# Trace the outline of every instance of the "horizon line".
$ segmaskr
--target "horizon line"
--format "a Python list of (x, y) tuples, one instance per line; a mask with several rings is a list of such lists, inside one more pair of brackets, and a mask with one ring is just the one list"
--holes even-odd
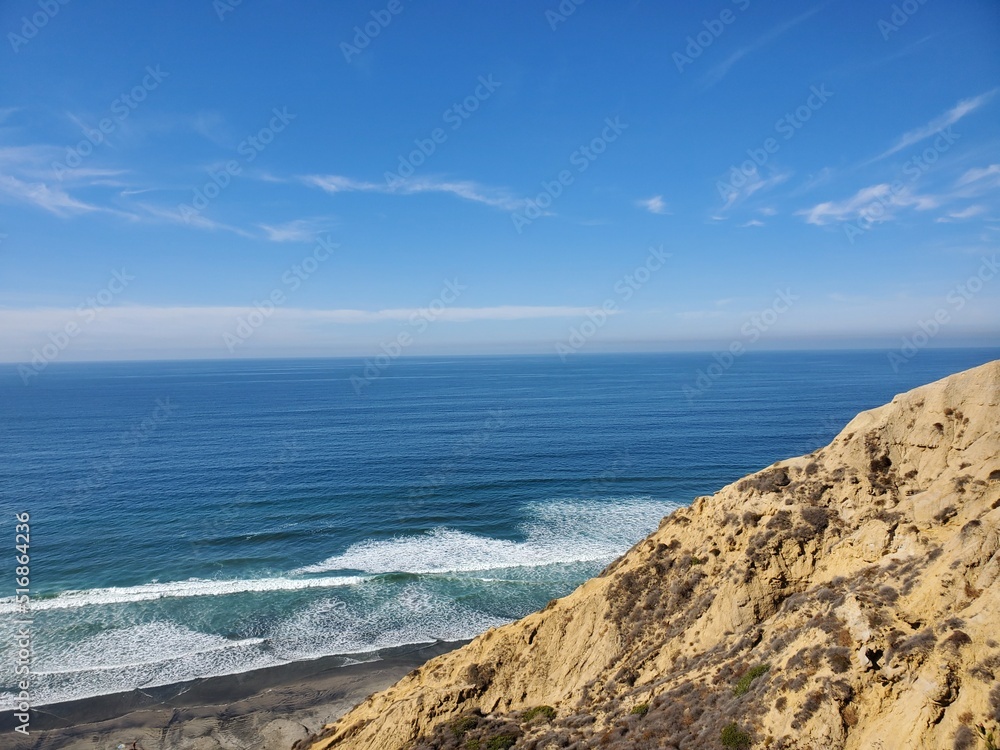
[[(145, 358), (52, 360), (45, 366), (104, 364), (210, 362), (324, 361), (337, 360), (366, 361), (382, 354), (370, 354), (363, 355), (325, 355), (321, 354), (256, 356), (194, 356)], [(465, 358), (560, 358), (560, 353), (553, 351), (515, 351), (511, 352), (442, 352), (429, 354), (403, 353), (391, 359), (421, 360)], [(872, 343), (868, 345), (834, 347), (824, 346), (805, 346), (794, 348), (765, 348), (744, 351), (739, 358), (749, 355), (764, 355), (798, 353), (828, 354), (841, 354), (882, 351), (888, 353), (895, 348)], [(725, 346), (682, 349), (636, 349), (608, 351), (574, 351), (569, 357), (644, 356), (710, 354), (725, 350)], [(924, 346), (919, 351), (986, 351), (995, 350), (1000, 354), (1000, 342), (989, 344), (951, 344), (945, 343)], [(18, 360), (0, 360), (0, 367), (30, 366), (30, 361)]]

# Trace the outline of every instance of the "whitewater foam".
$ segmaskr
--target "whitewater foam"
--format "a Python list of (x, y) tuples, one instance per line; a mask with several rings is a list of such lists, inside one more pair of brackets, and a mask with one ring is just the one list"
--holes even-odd
[[(94, 635), (79, 642), (58, 647), (42, 642), (37, 648), (33, 662), (32, 703), (36, 706), (182, 682), (195, 679), (236, 673), (281, 664), (281, 660), (266, 651), (263, 638), (231, 640), (221, 636), (198, 632), (174, 623), (154, 622), (125, 628), (118, 628)], [(0, 694), (0, 705), (11, 705), (13, 693)]]
[[(518, 529), (520, 540), (496, 539), (445, 527), (423, 534), (362, 542), (333, 557), (277, 577), (223, 580), (203, 579), (68, 592), (32, 601), (32, 610), (45, 620), (37, 635), (34, 704), (41, 705), (228, 674), (325, 656), (339, 655), (358, 659), (386, 648), (445, 640), (465, 640), (531, 611), (558, 591), (566, 592), (644, 536), (675, 505), (643, 497), (603, 501), (565, 500), (531, 504), (524, 507), (526, 520)], [(273, 600), (231, 602), (225, 597), (253, 592), (261, 594), (312, 589), (311, 593), (280, 604)], [(225, 620), (238, 635), (220, 635), (215, 612), (237, 608), (252, 620), (237, 624), (231, 612)], [(165, 599), (178, 600), (170, 607), (130, 607), (126, 605)], [(0, 613), (15, 612), (14, 600), (0, 599)], [(8, 667), (0, 666), (0, 685), (12, 684)], [(183, 601), (191, 597), (203, 597), (196, 610)], [(11, 693), (0, 693), (0, 705), (14, 699)], [(97, 605), (124, 604), (109, 610)], [(10, 650), (0, 644), (0, 658)]]
[(208, 658), (230, 649), (251, 649), (265, 643), (263, 638), (228, 639), (223, 636), (198, 632), (171, 622), (154, 622), (146, 624), (114, 629), (94, 635), (78, 643), (57, 648), (47, 644), (38, 649), (34, 666), (35, 676), (78, 675), (82, 672), (144, 668), (187, 658)]
[(369, 540), (353, 545), (343, 553), (292, 572), (299, 574), (329, 573), (335, 571), (361, 571), (368, 574), (403, 573), (436, 574), (532, 568), (576, 563), (609, 561), (626, 550), (635, 541), (650, 531), (650, 525), (679, 506), (642, 497), (600, 502), (567, 500), (528, 505), (530, 520), (520, 526), (525, 541), (496, 539), (447, 528), (439, 528), (420, 535), (402, 536), (387, 540)]
[(277, 624), (269, 636), (274, 653), (289, 661), (323, 654), (359, 654), (406, 645), (468, 639), (488, 629), (511, 621), (511, 617), (499, 617), (452, 600), (431, 589), (432, 583), (425, 581), (408, 584), (388, 595), (370, 597), (362, 606), (352, 606), (336, 599), (326, 599), (312, 604)]
[[(259, 636), (236, 639), (198, 631), (174, 622), (159, 621), (109, 629), (75, 642), (53, 642), (41, 636), (33, 664), (33, 703), (37, 706), (230, 674), (333, 655), (349, 655), (357, 657), (397, 646), (469, 639), (489, 628), (511, 621), (453, 601), (429, 588), (434, 583), (423, 580), (396, 589), (373, 592), (351, 605), (334, 598), (318, 600), (269, 625)], [(0, 668), (0, 685), (14, 684), (10, 668)], [(0, 707), (12, 705), (14, 693), (0, 693)]]
[[(170, 598), (231, 595), (253, 592), (267, 592), (290, 591), (317, 588), (331, 588), (356, 585), (365, 581), (366, 577), (350, 576), (331, 576), (312, 578), (288, 578), (284, 577), (222, 580), (191, 579), (186, 581), (144, 584), (132, 587), (116, 587), (64, 592), (52, 598), (36, 598), (31, 601), (31, 611), (78, 608), (99, 605), (135, 603)], [(0, 615), (18, 612), (14, 597), (0, 598)]]

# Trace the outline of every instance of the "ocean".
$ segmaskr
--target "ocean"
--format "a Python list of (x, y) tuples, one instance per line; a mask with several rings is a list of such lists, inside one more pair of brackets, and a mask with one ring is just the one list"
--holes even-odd
[(383, 369), (357, 393), (351, 376), (364, 377), (364, 362), (344, 359), (52, 364), (26, 386), (13, 365), (0, 366), (0, 537), (9, 552), (0, 590), (0, 703), (9, 708), (15, 691), (15, 513), (29, 513), (33, 701), (34, 706), (333, 655), (348, 663), (376, 659), (379, 648), (466, 638), (526, 614), (569, 592), (655, 528), (663, 515), (777, 460), (824, 446), (856, 412), (888, 402), (895, 394), (999, 357), (1000, 350), (923, 350), (894, 372), (884, 351), (747, 353), (723, 369), (710, 354), (595, 355), (519, 357), (401, 358)]

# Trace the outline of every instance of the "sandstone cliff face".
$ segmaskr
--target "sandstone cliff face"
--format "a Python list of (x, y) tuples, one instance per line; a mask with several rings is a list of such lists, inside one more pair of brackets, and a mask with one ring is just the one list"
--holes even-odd
[(516, 623), (488, 631), (462, 649), (434, 659), (299, 746), (320, 750), (388, 750), (398, 748), (779, 748), (988, 748), (990, 731), (1000, 741), (1000, 364), (995, 362), (898, 396), (888, 405), (857, 415), (830, 445), (807, 456), (780, 462), (664, 518), (658, 530), (569, 596)]

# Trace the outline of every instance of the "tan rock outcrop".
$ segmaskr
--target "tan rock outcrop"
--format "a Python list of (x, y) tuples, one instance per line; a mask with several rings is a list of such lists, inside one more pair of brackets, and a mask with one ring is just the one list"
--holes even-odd
[(323, 732), (296, 745), (313, 750), (394, 750), (398, 748), (813, 748), (986, 748), (989, 731), (1000, 745), (1000, 362), (994, 362), (897, 396), (890, 404), (857, 415), (830, 445), (806, 456), (777, 463), (667, 516), (660, 528), (572, 594), (515, 623), (486, 632), (461, 649), (432, 660), (387, 690), (372, 696)]

